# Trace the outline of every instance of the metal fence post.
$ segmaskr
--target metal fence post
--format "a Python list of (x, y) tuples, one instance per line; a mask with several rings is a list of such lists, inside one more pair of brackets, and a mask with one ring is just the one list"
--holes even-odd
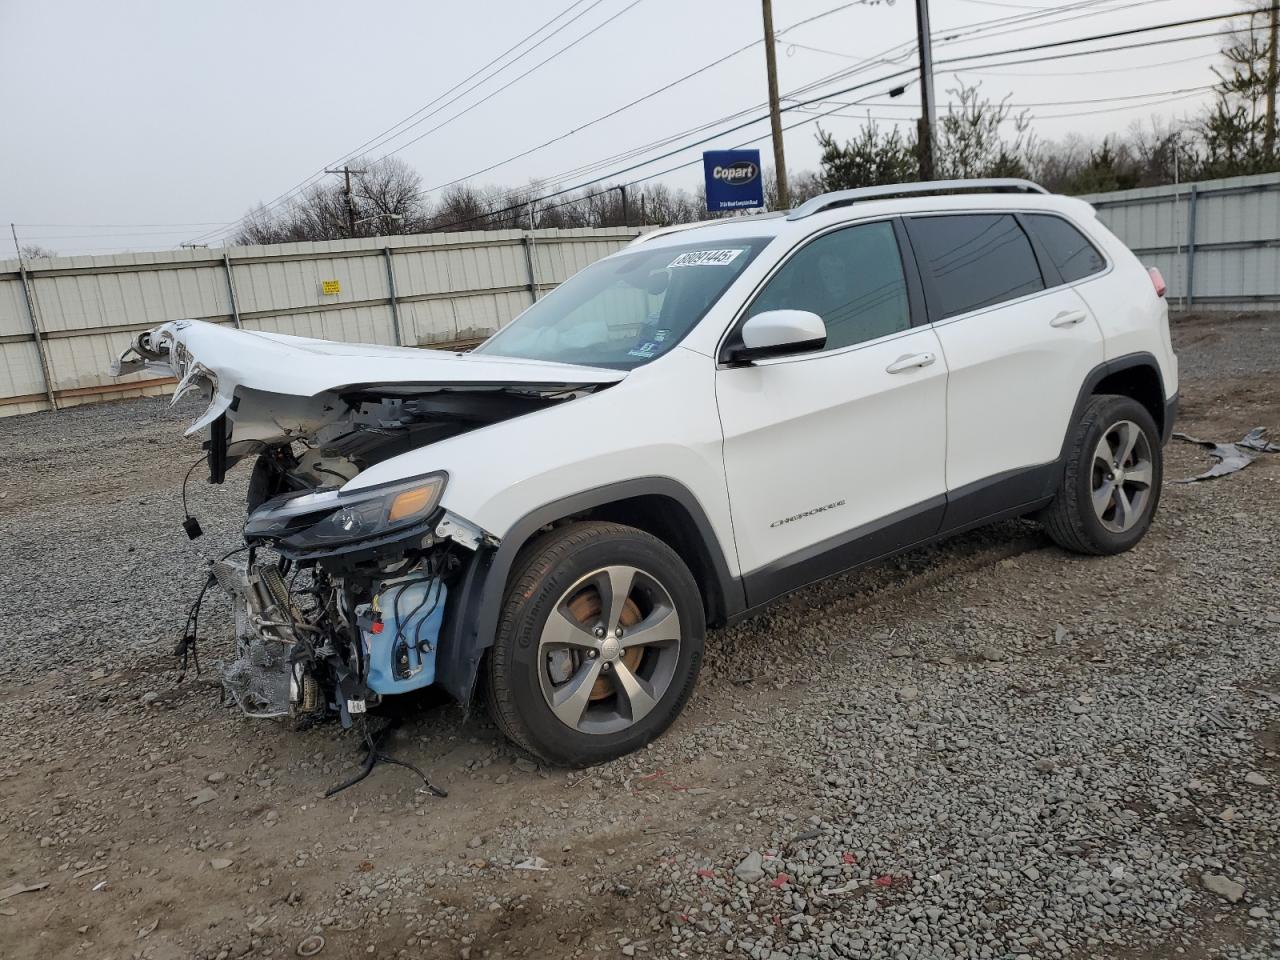
[(235, 328), (241, 328), (241, 320), (238, 306), (238, 302), (233, 279), (232, 269), (229, 257), (229, 253), (224, 247), (224, 255), (223, 259), (226, 279), (233, 321)]
[(1192, 309), (1194, 296), (1194, 269), (1196, 234), (1196, 213), (1197, 207), (1198, 185), (1193, 183), (1191, 186), (1188, 213), (1188, 229), (1186, 263), (1186, 293), (1185, 297), (1186, 307), (1188, 311)]
[(529, 289), (531, 294), (532, 302), (536, 303), (538, 299), (537, 279), (534, 261), (534, 242), (530, 233), (526, 232), (522, 238), (529, 281)]
[(50, 364), (46, 351), (46, 346), (38, 318), (37, 310), (24, 259), (19, 250), (19, 272), (32, 329), (32, 336), (35, 343), (45, 384), (45, 391), (52, 411), (58, 410)]
[(389, 300), (392, 318), (394, 339), (397, 346), (403, 345), (403, 339), (394, 272), (392, 253), (389, 246), (384, 246), (383, 250), (386, 270), (389, 295)]

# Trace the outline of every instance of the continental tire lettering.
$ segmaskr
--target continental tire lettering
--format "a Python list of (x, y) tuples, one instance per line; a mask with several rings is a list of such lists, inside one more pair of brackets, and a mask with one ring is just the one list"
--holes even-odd
[(847, 501), (843, 499), (838, 501), (822, 506), (785, 518), (772, 522), (769, 527), (774, 528), (819, 514), (845, 505)]

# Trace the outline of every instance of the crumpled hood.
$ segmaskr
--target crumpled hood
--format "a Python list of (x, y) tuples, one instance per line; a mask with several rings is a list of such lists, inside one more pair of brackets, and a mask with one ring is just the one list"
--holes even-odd
[[(174, 403), (197, 385), (209, 384), (212, 395), (210, 405), (186, 432), (189, 436), (226, 413), (239, 393), (242, 401), (235, 407), (236, 421), (258, 419), (276, 423), (282, 436), (307, 431), (300, 419), (315, 418), (331, 411), (340, 393), (360, 391), (502, 387), (566, 390), (621, 381), (626, 372), (601, 368), (415, 348), (339, 342), (239, 329), (197, 320), (176, 320), (142, 333), (111, 367), (113, 376), (149, 369), (179, 378)], [(264, 394), (271, 409), (245, 409), (245, 399), (252, 399), (251, 407), (262, 407)], [(256, 430), (257, 436), (237, 439), (269, 439)]]

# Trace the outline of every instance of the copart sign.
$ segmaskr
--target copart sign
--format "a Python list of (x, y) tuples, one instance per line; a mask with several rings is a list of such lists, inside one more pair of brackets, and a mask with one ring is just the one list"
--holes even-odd
[(759, 150), (730, 150), (726, 151), (708, 151), (703, 153), (707, 204), (707, 209), (712, 212), (729, 210), (764, 207), (762, 175)]

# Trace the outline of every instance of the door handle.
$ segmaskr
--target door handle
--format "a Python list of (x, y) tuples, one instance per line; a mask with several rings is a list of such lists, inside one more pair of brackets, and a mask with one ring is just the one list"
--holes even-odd
[(906, 355), (897, 359), (886, 367), (886, 372), (890, 374), (898, 374), (913, 369), (925, 367), (934, 363), (937, 357), (931, 353), (921, 353), (912, 355)]
[(1062, 311), (1050, 320), (1050, 326), (1057, 328), (1064, 328), (1074, 326), (1082, 322), (1087, 319), (1087, 314), (1083, 311)]

